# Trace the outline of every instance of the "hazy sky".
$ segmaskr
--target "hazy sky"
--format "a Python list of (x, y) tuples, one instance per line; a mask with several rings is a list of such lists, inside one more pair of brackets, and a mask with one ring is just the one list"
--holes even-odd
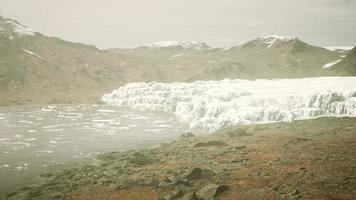
[(96, 45), (101, 48), (118, 47), (133, 47), (137, 45), (158, 41), (175, 40), (196, 40), (205, 42), (212, 46), (230, 46), (237, 45), (259, 36), (274, 34), (290, 36), (296, 36), (310, 43), (323, 46), (356, 46), (356, 0), (0, 0), (0, 15), (13, 18), (33, 29), (48, 35), (61, 37), (66, 40), (83, 42)]

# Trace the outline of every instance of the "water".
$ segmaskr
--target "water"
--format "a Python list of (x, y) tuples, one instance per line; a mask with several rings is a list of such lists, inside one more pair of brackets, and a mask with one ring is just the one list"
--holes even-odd
[(7, 180), (0, 182), (0, 192), (8, 191), (29, 183), (37, 176), (42, 173), (56, 169), (64, 165), (69, 166), (71, 162), (75, 166), (90, 162), (98, 154), (111, 151), (124, 150), (149, 146), (174, 139), (188, 130), (188, 125), (180, 122), (173, 115), (160, 112), (146, 112), (104, 105), (51, 105), (49, 106), (26, 106), (0, 107), (0, 180)]

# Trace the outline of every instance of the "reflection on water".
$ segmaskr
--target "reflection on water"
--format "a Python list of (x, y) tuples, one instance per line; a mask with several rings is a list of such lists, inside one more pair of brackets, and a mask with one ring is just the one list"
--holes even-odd
[(46, 172), (71, 161), (81, 161), (85, 163), (99, 153), (143, 147), (155, 144), (176, 138), (179, 134), (183, 133), (188, 129), (187, 125), (179, 122), (173, 115), (157, 112), (145, 112), (103, 105), (52, 105), (48, 106), (30, 106), (0, 107), (0, 180), (9, 180), (0, 182), (0, 192), (11, 189), (18, 185), (25, 184), (40, 173)]

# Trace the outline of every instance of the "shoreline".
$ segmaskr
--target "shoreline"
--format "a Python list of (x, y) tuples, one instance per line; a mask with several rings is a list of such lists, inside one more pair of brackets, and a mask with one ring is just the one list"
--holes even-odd
[(286, 199), (356, 199), (356, 125), (356, 118), (343, 117), (337, 118), (324, 117), (314, 119), (298, 121), (251, 125), (222, 129), (213, 134), (196, 136), (191, 133), (186, 133), (176, 140), (156, 147), (103, 154), (97, 157), (97, 164), (79, 168), (65, 169), (51, 173), (43, 174), (36, 184), (22, 188), (4, 196), (0, 199), (69, 199), (73, 200), (86, 199), (189, 199)]

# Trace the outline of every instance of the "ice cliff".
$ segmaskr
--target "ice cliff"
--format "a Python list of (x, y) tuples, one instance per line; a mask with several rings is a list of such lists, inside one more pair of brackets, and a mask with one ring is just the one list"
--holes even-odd
[(257, 123), (264, 123), (280, 121), (288, 121), (312, 118), (320, 116), (356, 116), (356, 77), (321, 77), (317, 78), (289, 79), (263, 80), (257, 80), (253, 81), (247, 80), (198, 81), (189, 83), (160, 83), (156, 82), (144, 83), (130, 83), (109, 94), (105, 94), (101, 99), (108, 104), (138, 109), (151, 110), (157, 110), (174, 113), (180, 119), (189, 123), (191, 128), (200, 128), (213, 131), (225, 125), (233, 125)]

